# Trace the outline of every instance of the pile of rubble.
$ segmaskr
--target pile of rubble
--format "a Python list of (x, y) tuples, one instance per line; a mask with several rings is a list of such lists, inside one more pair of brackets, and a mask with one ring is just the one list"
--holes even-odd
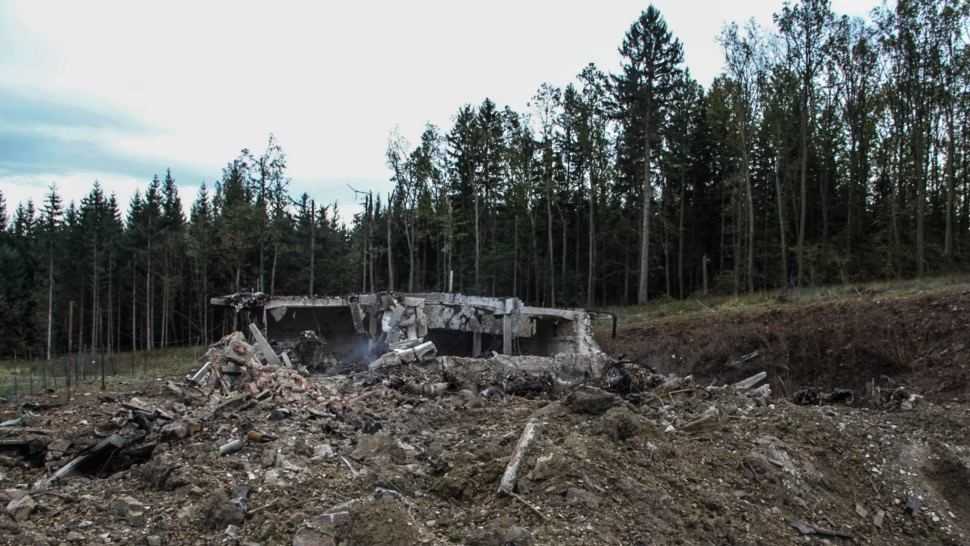
[[(467, 544), (489, 546), (512, 544), (791, 543), (811, 537), (834, 544), (871, 534), (874, 543), (905, 544), (934, 531), (932, 517), (946, 517), (940, 497), (918, 492), (916, 479), (899, 483), (886, 464), (896, 449), (922, 434), (905, 419), (889, 421), (843, 405), (835, 415), (832, 395), (806, 396), (803, 406), (772, 398), (769, 373), (762, 371), (728, 385), (704, 385), (687, 376), (660, 374), (640, 363), (616, 360), (599, 351), (541, 356), (493, 354), (487, 359), (436, 355), (436, 347), (403, 319), (389, 323), (375, 349), (382, 354), (344, 375), (311, 375), (285, 351), (274, 350), (256, 326), (249, 327), (250, 339), (234, 331), (209, 348), (199, 367), (182, 379), (157, 381), (129, 393), (80, 395), (74, 403), (34, 402), (0, 424), (0, 530), (19, 543), (231, 544), (356, 545)], [(866, 444), (865, 462), (827, 454), (848, 442)], [(868, 483), (866, 472), (878, 472), (896, 480), (879, 487)], [(887, 429), (895, 436), (879, 443), (866, 438)], [(922, 447), (926, 453), (943, 453), (942, 448)], [(843, 497), (854, 503), (847, 516)]]
[(187, 383), (198, 388), (211, 397), (215, 392), (227, 397), (232, 392), (242, 392), (260, 399), (270, 397), (293, 400), (303, 397), (311, 387), (306, 379), (307, 370), (294, 368), (286, 353), (276, 354), (255, 325), (250, 325), (256, 347), (246, 341), (242, 333), (237, 331), (231, 333), (209, 348), (203, 357), (205, 361), (201, 368), (186, 378)]

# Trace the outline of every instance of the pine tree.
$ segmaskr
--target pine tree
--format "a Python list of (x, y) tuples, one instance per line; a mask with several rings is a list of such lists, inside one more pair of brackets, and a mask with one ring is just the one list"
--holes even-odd
[(644, 11), (627, 32), (619, 50), (623, 59), (622, 72), (614, 78), (616, 98), (623, 116), (629, 120), (624, 129), (629, 132), (628, 140), (642, 150), (639, 161), (632, 162), (626, 167), (632, 171), (636, 163), (640, 163), (640, 196), (641, 204), (639, 276), (637, 298), (639, 304), (645, 304), (648, 297), (651, 206), (653, 198), (653, 173), (652, 162), (660, 136), (661, 123), (673, 91), (679, 80), (680, 65), (683, 61), (682, 45), (671, 33), (659, 11), (652, 5)]
[(47, 270), (46, 311), (46, 360), (50, 362), (52, 354), (53, 332), (53, 313), (55, 286), (55, 257), (59, 251), (58, 245), (60, 238), (61, 223), (63, 213), (61, 196), (57, 193), (56, 184), (50, 184), (48, 193), (45, 198), (40, 217), (40, 229), (43, 247), (46, 258)]

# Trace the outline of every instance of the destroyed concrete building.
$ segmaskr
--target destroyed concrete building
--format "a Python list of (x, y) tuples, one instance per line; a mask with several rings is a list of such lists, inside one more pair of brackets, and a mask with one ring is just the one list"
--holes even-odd
[(563, 355), (588, 355), (601, 352), (592, 334), (593, 313), (582, 309), (559, 309), (527, 306), (520, 299), (476, 296), (453, 293), (382, 293), (358, 294), (340, 297), (271, 296), (257, 292), (235, 294), (211, 299), (211, 304), (231, 310), (236, 328), (255, 322), (266, 335), (274, 350), (286, 358), (313, 369), (332, 368), (338, 363), (369, 362), (385, 353), (406, 350), (418, 352), (415, 359), (433, 356), (479, 357), (493, 354), (546, 356)]

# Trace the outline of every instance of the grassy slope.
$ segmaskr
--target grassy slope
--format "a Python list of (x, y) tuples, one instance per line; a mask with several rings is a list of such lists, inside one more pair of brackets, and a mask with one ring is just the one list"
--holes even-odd
[[(196, 366), (199, 357), (206, 349), (200, 346), (189, 347), (176, 347), (147, 351), (116, 353), (106, 363), (106, 383), (132, 377), (168, 376), (181, 374)], [(11, 395), (16, 381), (18, 392), (28, 392), (32, 380), (34, 389), (40, 389), (43, 383), (44, 367), (49, 364), (44, 361), (0, 360), (0, 396)], [(58, 356), (49, 365), (53, 373), (48, 372), (48, 386), (60, 388), (64, 386), (64, 378), (65, 356)], [(100, 379), (100, 363), (91, 363), (90, 357), (82, 357), (88, 364), (86, 375), (87, 382), (93, 382)]]
[[(755, 314), (775, 310), (791, 309), (821, 303), (828, 303), (859, 298), (869, 298), (876, 295), (881, 299), (902, 299), (928, 293), (967, 289), (970, 285), (970, 275), (954, 275), (902, 281), (894, 281), (806, 288), (796, 290), (759, 292), (740, 295), (690, 297), (682, 300), (662, 298), (645, 305), (621, 306), (606, 309), (617, 314), (619, 331), (640, 327), (653, 323), (695, 319), (709, 314), (748, 313)], [(601, 321), (598, 325), (600, 332), (608, 335), (607, 322)]]

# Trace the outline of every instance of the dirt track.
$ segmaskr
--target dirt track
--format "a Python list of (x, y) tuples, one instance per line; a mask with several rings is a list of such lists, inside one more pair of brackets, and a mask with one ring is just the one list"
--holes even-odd
[[(287, 404), (269, 400), (196, 424), (190, 437), (159, 443), (149, 461), (101, 478), (79, 475), (32, 495), (34, 508), (0, 516), (0, 542), (11, 544), (341, 544), (617, 545), (960, 544), (970, 543), (970, 455), (965, 432), (970, 421), (966, 400), (967, 328), (970, 291), (953, 291), (897, 300), (870, 293), (856, 301), (777, 309), (760, 314), (728, 314), (657, 322), (645, 328), (624, 330), (608, 347), (660, 372), (694, 373), (694, 382), (677, 377), (657, 378), (627, 400), (596, 390), (597, 403), (582, 404), (545, 395), (527, 398), (471, 389), (452, 389), (440, 396), (412, 395), (387, 380), (312, 377), (314, 394)], [(64, 442), (89, 442), (94, 432), (110, 433), (121, 403), (133, 397), (176, 415), (185, 405), (155, 382), (124, 392), (82, 394), (68, 404), (38, 410), (30, 426)], [(858, 389), (855, 404), (798, 406), (782, 398), (764, 400), (745, 391), (707, 386), (737, 379), (767, 369), (775, 394), (792, 393), (807, 385)], [(28, 465), (14, 452), (0, 458), (0, 502), (7, 507), (49, 471)], [(496, 495), (499, 479), (528, 418), (540, 420), (539, 436), (524, 461), (516, 497)], [(891, 401), (862, 401), (867, 388), (890, 392), (902, 385), (927, 397), (906, 410)], [(247, 430), (268, 430), (280, 438), (264, 444), (250, 443), (239, 452), (220, 457), (217, 447)], [(431, 370), (413, 367), (404, 373), (413, 380), (435, 380)], [(0, 421), (14, 417), (16, 407), (0, 405)], [(293, 414), (271, 421), (274, 409), (286, 406)], [(0, 441), (15, 434), (0, 431)]]

